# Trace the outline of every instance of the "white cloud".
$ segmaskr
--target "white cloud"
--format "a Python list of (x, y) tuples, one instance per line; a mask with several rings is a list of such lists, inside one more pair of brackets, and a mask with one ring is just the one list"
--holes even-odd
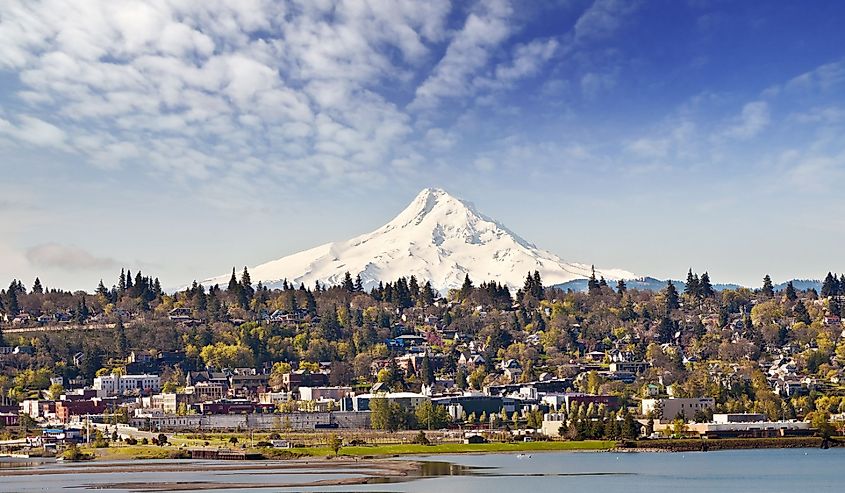
[(738, 117), (734, 118), (732, 123), (722, 132), (722, 136), (733, 139), (744, 140), (750, 139), (756, 136), (764, 129), (768, 126), (771, 120), (768, 102), (762, 101), (747, 102), (743, 107), (741, 113)]
[(298, 1), (243, 0), (235, 3), (215, 0), (169, 2), (33, 0), (0, 2), (0, 70), (15, 71), (22, 87), (15, 93), (29, 112), (0, 114), (0, 135), (27, 145), (61, 147), (100, 167), (143, 166), (153, 173), (179, 180), (226, 180), (234, 186), (238, 178), (253, 175), (283, 178), (308, 175), (314, 180), (346, 174), (360, 178), (392, 169), (387, 165), (394, 155), (406, 153), (404, 141), (410, 133), (410, 116), (380, 93), (382, 84), (407, 84), (411, 73), (429, 57), (431, 46), (447, 38), (446, 20), (452, 5), (446, 0), (425, 2), (372, 0)]
[(575, 40), (580, 41), (588, 41), (605, 39), (618, 30), (622, 23), (624, 17), (631, 15), (638, 7), (638, 2), (633, 0), (596, 0), (575, 23)]
[(54, 125), (29, 115), (19, 115), (17, 118), (17, 124), (0, 118), (0, 133), (34, 146), (58, 148), (64, 148), (66, 137), (65, 132), (61, 129)]
[(470, 13), (461, 30), (454, 35), (443, 57), (434, 69), (432, 74), (416, 89), (416, 96), (412, 106), (420, 108), (430, 108), (436, 106), (441, 99), (463, 96), (470, 92), (472, 80), (482, 68), (486, 67), (491, 55), (491, 51), (510, 36), (513, 31), (507, 19), (513, 11), (511, 5), (506, 0), (493, 0), (480, 3), (480, 10)]
[(86, 270), (102, 270), (116, 268), (121, 264), (112, 258), (104, 257), (99, 257), (81, 248), (75, 246), (63, 245), (56, 243), (48, 243), (35, 246), (26, 250), (25, 256), (30, 263), (37, 267), (54, 268), (71, 271)]

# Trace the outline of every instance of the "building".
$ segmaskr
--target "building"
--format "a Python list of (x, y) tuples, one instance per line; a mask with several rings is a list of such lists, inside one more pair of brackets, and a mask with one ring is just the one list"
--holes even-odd
[(190, 386), (185, 387), (185, 393), (190, 396), (191, 402), (201, 402), (218, 400), (225, 397), (227, 387), (223, 384), (215, 382), (203, 381)]
[(93, 387), (97, 392), (99, 397), (107, 397), (132, 393), (152, 393), (159, 392), (161, 388), (160, 378), (158, 375), (146, 374), (138, 375), (108, 375), (95, 377)]
[(331, 399), (329, 400), (340, 401), (352, 392), (352, 388), (345, 386), (337, 386), (333, 387), (299, 387), (300, 400), (307, 401), (317, 401)]
[(89, 400), (69, 401), (57, 401), (55, 404), (56, 416), (59, 421), (66, 423), (70, 421), (72, 417), (78, 416), (95, 415), (103, 414), (108, 409), (102, 399), (93, 399)]
[(595, 406), (604, 405), (612, 410), (617, 410), (620, 406), (618, 397), (607, 395), (598, 395), (570, 392), (564, 393), (550, 393), (543, 396), (541, 400), (555, 410), (569, 413), (573, 404), (578, 404), (585, 405), (594, 404)]
[(297, 370), (286, 373), (282, 375), (282, 386), (288, 391), (292, 392), (296, 391), (301, 387), (315, 387), (326, 386), (328, 383), (328, 375), (320, 372), (314, 373), (302, 370)]
[(707, 397), (700, 398), (651, 398), (642, 400), (642, 415), (651, 415), (657, 420), (661, 422), (669, 422), (680, 416), (687, 420), (693, 420), (697, 411), (707, 412), (712, 412), (715, 407), (715, 399)]
[(378, 398), (383, 398), (392, 403), (396, 403), (406, 410), (415, 410), (422, 402), (430, 400), (430, 398), (421, 394), (409, 392), (397, 392), (393, 393), (364, 394), (353, 397), (353, 409), (356, 411), (370, 411), (370, 400)]

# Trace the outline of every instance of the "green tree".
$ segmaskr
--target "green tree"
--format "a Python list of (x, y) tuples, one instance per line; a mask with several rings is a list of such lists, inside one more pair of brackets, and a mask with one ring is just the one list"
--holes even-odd
[(774, 291), (772, 281), (768, 274), (764, 276), (763, 285), (761, 291), (762, 294), (767, 297), (774, 297)]
[(327, 439), (327, 444), (329, 448), (333, 451), (335, 456), (338, 456), (339, 452), (343, 445), (342, 439), (335, 433), (330, 433)]

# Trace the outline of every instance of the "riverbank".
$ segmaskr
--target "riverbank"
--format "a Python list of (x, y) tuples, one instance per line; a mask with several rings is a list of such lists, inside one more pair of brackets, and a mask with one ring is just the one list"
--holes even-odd
[[(621, 445), (620, 450), (644, 451), (679, 452), (707, 451), (790, 448), (823, 448), (825, 441), (822, 437), (785, 437), (781, 438), (745, 438), (711, 439), (676, 439), (642, 440)], [(830, 439), (827, 443), (829, 447), (842, 446), (842, 441), (838, 439)]]
[[(415, 444), (380, 444), (347, 446), (341, 447), (337, 454), (327, 446), (298, 447), (285, 449), (262, 447), (239, 447), (230, 445), (216, 444), (210, 447), (194, 446), (182, 443), (166, 446), (144, 445), (117, 445), (105, 448), (81, 448), (86, 453), (93, 454), (98, 461), (119, 461), (190, 458), (189, 449), (196, 448), (232, 449), (262, 456), (269, 460), (290, 460), (314, 458), (332, 458), (373, 459), (406, 455), (429, 456), (464, 454), (555, 452), (571, 451), (576, 452), (600, 452), (604, 451), (637, 452), (681, 452), (781, 448), (822, 448), (824, 441), (819, 437), (790, 437), (786, 438), (690, 439), (667, 439), (624, 442), (592, 440), (576, 441), (496, 442), (479, 444), (445, 443), (429, 445)], [(842, 446), (843, 439), (833, 439), (828, 442), (828, 446)]]

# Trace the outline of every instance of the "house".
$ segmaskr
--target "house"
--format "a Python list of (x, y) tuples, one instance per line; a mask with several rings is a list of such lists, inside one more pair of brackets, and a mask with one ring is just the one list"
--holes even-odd
[(584, 356), (587, 361), (596, 362), (603, 362), (606, 355), (603, 351), (592, 351), (587, 353)]
[(466, 435), (463, 441), (464, 444), (483, 444), (488, 443), (488, 440), (483, 436), (479, 434)]
[(174, 308), (168, 312), (168, 316), (169, 320), (174, 321), (189, 321), (193, 319), (192, 314), (192, 309), (184, 307)]

